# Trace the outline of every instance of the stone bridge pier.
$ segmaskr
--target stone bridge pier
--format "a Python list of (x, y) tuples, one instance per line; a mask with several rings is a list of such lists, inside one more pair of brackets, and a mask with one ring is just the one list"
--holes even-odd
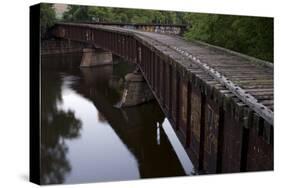
[(139, 69), (138, 67), (133, 73), (128, 73), (125, 77), (125, 90), (124, 88), (121, 104), (122, 107), (128, 107), (137, 105), (150, 101), (154, 99), (154, 97), (142, 74)]
[(82, 58), (81, 61), (80, 67), (88, 67), (104, 65), (112, 65), (113, 61), (112, 60), (112, 54), (111, 52), (100, 49), (92, 48), (84, 48), (82, 52), (83, 52)]

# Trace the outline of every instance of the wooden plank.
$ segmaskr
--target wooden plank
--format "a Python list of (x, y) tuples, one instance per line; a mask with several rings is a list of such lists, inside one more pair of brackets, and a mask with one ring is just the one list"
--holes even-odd
[(273, 87), (272, 86), (274, 85), (270, 84), (272, 85), (264, 85), (266, 84), (262, 85), (249, 85), (243, 84), (243, 86), (241, 86), (246, 92), (250, 89), (256, 89), (254, 90), (261, 89), (272, 89)]
[(274, 103), (274, 101), (272, 100), (265, 100), (260, 102), (263, 103), (265, 105), (273, 105)]
[(187, 52), (183, 51), (176, 47), (174, 47), (175, 50), (187, 56), (193, 61), (197, 63), (203, 69), (211, 75), (217, 80), (224, 85), (229, 89), (238, 97), (244, 102), (252, 108), (267, 121), (271, 124), (273, 124), (273, 112), (265, 106), (263, 104), (259, 103), (257, 99), (256, 98), (249, 94), (245, 94), (245, 92), (242, 88), (238, 86), (215, 70), (207, 65), (201, 62), (200, 59), (197, 59)]

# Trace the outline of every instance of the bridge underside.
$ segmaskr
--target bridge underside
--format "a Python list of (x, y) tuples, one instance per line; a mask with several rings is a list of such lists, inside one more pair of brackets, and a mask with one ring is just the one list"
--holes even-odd
[[(247, 103), (234, 92), (199, 65), (201, 61), (206, 63), (210, 66), (227, 77), (237, 88), (247, 92), (250, 97), (254, 96), (265, 109), (273, 113), (273, 69), (268, 64), (258, 60), (242, 56), (232, 52), (190, 41), (183, 41), (182, 39), (160, 34), (136, 31), (108, 26), (97, 26), (85, 24), (59, 24), (52, 30), (55, 37), (86, 43), (113, 53), (129, 61), (137, 64), (153, 94), (172, 125), (179, 138), (196, 167), (207, 173), (212, 173), (269, 170), (273, 170), (273, 121), (263, 113)], [(261, 65), (256, 65), (253, 61)]]

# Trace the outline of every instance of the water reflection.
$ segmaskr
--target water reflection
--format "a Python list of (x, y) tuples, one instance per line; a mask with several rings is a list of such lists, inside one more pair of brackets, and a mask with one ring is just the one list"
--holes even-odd
[(62, 183), (75, 183), (145, 178), (179, 176), (186, 175), (187, 171), (191, 173), (192, 166), (188, 166), (189, 171), (180, 160), (165, 133), (167, 133), (167, 128), (163, 129), (164, 116), (156, 102), (151, 102), (137, 107), (121, 109), (115, 108), (114, 105), (119, 102), (122, 92), (124, 75), (132, 69), (123, 62), (117, 65), (92, 68), (64, 70), (63, 71), (45, 70), (42, 76), (42, 152), (42, 175), (41, 180), (43, 184)]
[(82, 125), (80, 120), (75, 116), (74, 112), (70, 110), (65, 111), (57, 108), (57, 104), (62, 103), (62, 84), (63, 80), (59, 76), (58, 74), (51, 72), (45, 73), (45, 71), (42, 75), (42, 113), (41, 120), (42, 124), (41, 131), (41, 184), (59, 183), (63, 183), (65, 179), (65, 175), (70, 172), (71, 166), (66, 158), (68, 148), (65, 142), (65, 139), (70, 139), (77, 138), (80, 136), (79, 132)]

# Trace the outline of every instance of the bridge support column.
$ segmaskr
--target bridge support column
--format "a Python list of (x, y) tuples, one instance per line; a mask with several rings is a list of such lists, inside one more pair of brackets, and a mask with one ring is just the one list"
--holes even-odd
[(84, 48), (83, 50), (83, 54), (81, 62), (80, 67), (88, 67), (104, 65), (111, 65), (112, 63), (112, 53), (110, 52), (99, 49)]
[(140, 71), (138, 69), (132, 73), (127, 74), (125, 77), (125, 88), (124, 90), (122, 99), (121, 104), (122, 107), (126, 107), (138, 105), (149, 101), (154, 99), (154, 97), (150, 89), (144, 79)]

